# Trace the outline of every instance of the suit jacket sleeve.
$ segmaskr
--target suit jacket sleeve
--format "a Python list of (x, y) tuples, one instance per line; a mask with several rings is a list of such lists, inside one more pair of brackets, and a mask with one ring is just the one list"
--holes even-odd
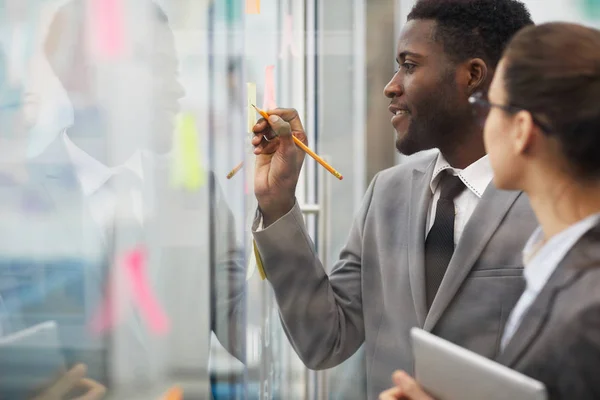
[(255, 220), (253, 232), (266, 275), (273, 288), (284, 329), (296, 351), (306, 366), (312, 369), (321, 369), (330, 368), (346, 360), (360, 347), (366, 337), (362, 311), (361, 279), (363, 230), (374, 192), (377, 175), (368, 189), (360, 209), (356, 217), (346, 244), (340, 253), (340, 257), (329, 276), (320, 261), (305, 226), (302, 214), (298, 204), (286, 215), (264, 230), (256, 231), (259, 219)]
[(600, 398), (600, 382), (598, 378), (598, 373), (600, 366), (600, 306), (596, 305), (584, 309), (575, 315), (577, 316), (564, 322), (563, 330), (554, 334), (551, 346), (547, 347), (547, 353), (543, 360), (528, 368), (524, 372), (534, 378), (543, 382), (546, 386), (549, 400), (560, 400), (569, 399), (588, 400)]
[(600, 399), (600, 382), (597, 377), (600, 366), (600, 306), (596, 305), (593, 307), (589, 307), (582, 311), (566, 331), (563, 337), (562, 360), (557, 364), (553, 366), (558, 372), (555, 380), (556, 386), (549, 383), (549, 399)]

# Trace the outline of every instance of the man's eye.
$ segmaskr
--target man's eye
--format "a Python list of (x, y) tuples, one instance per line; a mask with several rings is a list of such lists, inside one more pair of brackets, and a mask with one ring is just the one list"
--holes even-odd
[(416, 66), (415, 64), (405, 62), (405, 63), (402, 64), (402, 68), (406, 70), (408, 72), (412, 72)]

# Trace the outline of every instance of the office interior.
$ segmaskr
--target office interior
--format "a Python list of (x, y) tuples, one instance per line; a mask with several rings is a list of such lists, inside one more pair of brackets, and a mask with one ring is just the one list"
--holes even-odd
[[(74, 145), (95, 150), (116, 164), (124, 146), (147, 149), (164, 139), (158, 159), (165, 167), (143, 175), (152, 188), (141, 196), (148, 216), (138, 253), (128, 255), (141, 258), (145, 275), (127, 274), (126, 248), (111, 261), (104, 260), (105, 237), (84, 230), (80, 209), (73, 209), (82, 195), (70, 186), (56, 188), (55, 202), (65, 201), (58, 214), (50, 203), (22, 204), (10, 185), (1, 184), (7, 200), (2, 209), (0, 295), (42, 285), (63, 286), (64, 308), (37, 315), (35, 321), (73, 324), (73, 344), (93, 342), (103, 353), (104, 371), (113, 384), (106, 397), (114, 399), (162, 399), (172, 387), (180, 387), (186, 399), (360, 399), (366, 397), (365, 364), (362, 349), (339, 367), (322, 371), (309, 371), (299, 359), (282, 329), (271, 288), (256, 266), (251, 231), (257, 204), (253, 190), (253, 156), (248, 123), (261, 117), (249, 110), (250, 98), (263, 108), (282, 107), (297, 109), (308, 135), (309, 146), (345, 176), (341, 182), (307, 157), (295, 195), (323, 264), (331, 267), (344, 243), (367, 186), (377, 172), (406, 161), (396, 150), (384, 87), (394, 73), (396, 40), (415, 0), (155, 0), (159, 18), (146, 5), (153, 0), (1, 0), (0, 19), (1, 69), (2, 172), (21, 179), (54, 169), (60, 161), (34, 164), (67, 134)], [(600, 0), (524, 0), (536, 23), (561, 19), (600, 27)], [(113, 319), (100, 328), (94, 324), (104, 304), (111, 307)], [(10, 314), (13, 303), (6, 301), (4, 314)], [(109, 282), (126, 287), (111, 292)], [(78, 119), (80, 129), (70, 129)]]

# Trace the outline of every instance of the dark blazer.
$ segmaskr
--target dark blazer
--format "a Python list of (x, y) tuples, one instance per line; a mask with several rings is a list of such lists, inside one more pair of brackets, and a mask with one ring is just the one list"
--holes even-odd
[(566, 255), (524, 316), (521, 324), (497, 361), (546, 384), (550, 400), (585, 399), (600, 399), (600, 223), (584, 235)]

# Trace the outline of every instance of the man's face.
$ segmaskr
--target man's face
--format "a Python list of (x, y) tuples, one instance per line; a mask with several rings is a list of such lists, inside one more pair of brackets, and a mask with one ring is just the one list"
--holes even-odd
[(96, 89), (99, 96), (99, 104), (110, 110), (112, 120), (116, 122), (120, 132), (118, 136), (119, 150), (129, 153), (139, 146), (158, 153), (168, 152), (172, 144), (175, 117), (179, 110), (179, 100), (183, 94), (183, 89), (178, 81), (178, 63), (173, 35), (167, 25), (157, 22), (137, 32), (135, 24), (130, 27), (130, 52), (123, 62), (108, 66), (99, 64), (95, 67)]
[(445, 53), (442, 44), (434, 41), (435, 20), (412, 20), (407, 23), (402, 30), (398, 44), (397, 55), (398, 70), (384, 89), (384, 95), (391, 100), (389, 108), (393, 115), (392, 124), (397, 132), (396, 147), (402, 154), (409, 155), (431, 148), (446, 148), (458, 139), (459, 130), (471, 113), (466, 96), (462, 96), (456, 80), (456, 66)]
[[(178, 80), (178, 63), (174, 37), (167, 23), (155, 17), (152, 10), (137, 19), (128, 19), (123, 39), (124, 54), (109, 62), (96, 59), (85, 37), (91, 33), (83, 23), (83, 16), (77, 13), (73, 16), (63, 9), (52, 24), (46, 46), (46, 52), (54, 71), (60, 80), (76, 110), (83, 111), (100, 108), (106, 124), (112, 128), (110, 139), (105, 133), (96, 139), (99, 147), (111, 142), (111, 152), (119, 159), (125, 159), (137, 149), (146, 149), (159, 153), (169, 152), (172, 143), (175, 117), (179, 110), (179, 99), (185, 94)], [(72, 26), (78, 34), (60, 39), (55, 37), (63, 25)], [(100, 124), (96, 120), (92, 124)]]

